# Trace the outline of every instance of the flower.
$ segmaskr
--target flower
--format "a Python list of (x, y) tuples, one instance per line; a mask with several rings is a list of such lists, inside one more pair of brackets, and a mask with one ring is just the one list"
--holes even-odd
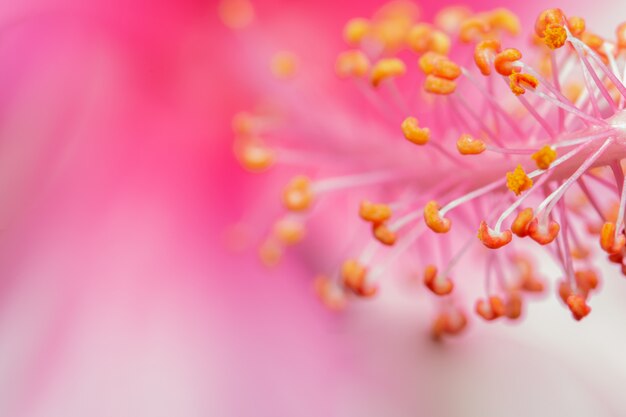
[[(407, 1), (393, 1), (383, 6), (371, 17), (348, 20), (343, 33), (348, 49), (339, 54), (335, 73), (354, 89), (347, 110), (333, 114), (333, 108), (315, 108), (316, 103), (297, 103), (298, 77), (315, 84), (315, 73), (303, 66), (286, 81), (284, 92), (270, 106), (236, 115), (234, 126), (238, 159), (253, 172), (260, 163), (240, 157), (261, 140), (265, 154), (263, 168), (297, 165), (299, 174), (286, 182), (284, 217), (325, 229), (325, 240), (349, 240), (350, 255), (333, 262), (344, 266), (318, 271), (326, 277), (319, 297), (332, 309), (350, 304), (356, 296), (377, 297), (395, 276), (421, 277), (436, 307), (430, 318), (435, 339), (463, 331), (473, 304), (477, 315), (491, 321), (503, 317), (516, 321), (535, 293), (546, 291), (548, 282), (561, 282), (561, 299), (577, 321), (591, 313), (590, 298), (598, 285), (589, 286), (576, 279), (583, 271), (593, 271), (595, 262), (586, 244), (591, 239), (626, 275), (624, 221), (626, 185), (620, 161), (626, 154), (626, 90), (620, 70), (626, 63), (625, 32), (619, 25), (614, 39), (602, 38), (587, 29), (584, 19), (552, 8), (538, 14), (529, 42), (519, 49), (508, 46), (524, 31), (517, 15), (504, 8), (475, 13), (466, 8), (443, 7), (431, 22), (419, 18), (419, 8)], [(536, 243), (560, 265), (561, 276), (542, 277), (537, 269)], [(273, 245), (282, 255), (287, 243), (271, 231), (261, 246)], [(347, 224), (361, 222), (358, 215), (369, 224), (350, 238)], [(319, 248), (330, 259), (338, 257), (330, 243)], [(315, 120), (314, 128), (306, 122), (309, 117)]]

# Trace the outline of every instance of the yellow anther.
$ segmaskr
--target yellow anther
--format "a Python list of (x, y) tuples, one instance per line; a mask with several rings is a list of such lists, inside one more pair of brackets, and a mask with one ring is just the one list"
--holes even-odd
[(488, 23), (481, 19), (473, 17), (463, 21), (460, 26), (459, 34), (459, 38), (461, 42), (468, 43), (481, 40), (489, 33), (491, 29)]
[(565, 18), (564, 14), (562, 10), (557, 8), (543, 10), (538, 17), (535, 22), (535, 32), (537, 36), (543, 38), (546, 29), (549, 25), (554, 24), (562, 26), (565, 22)]
[(412, 2), (404, 0), (397, 0), (389, 2), (381, 7), (375, 14), (372, 20), (372, 36), (388, 50), (393, 50), (402, 46), (405, 42), (407, 34), (411, 26), (419, 14), (419, 8)]
[(406, 41), (409, 47), (414, 51), (418, 53), (423, 53), (428, 51), (430, 46), (431, 33), (433, 32), (432, 26), (426, 23), (419, 23), (412, 26), (408, 32)]
[(433, 73), (435, 69), (435, 62), (440, 59), (446, 59), (446, 57), (440, 54), (430, 51), (423, 54), (418, 60), (418, 65), (423, 72), (427, 75)]
[(261, 261), (265, 266), (269, 267), (273, 267), (277, 265), (282, 259), (283, 251), (282, 247), (276, 241), (272, 239), (268, 239), (263, 242), (259, 248), (258, 254)]
[(449, 36), (445, 33), (438, 30), (436, 30), (431, 33), (429, 44), (428, 46), (429, 50), (446, 56), (449, 52), (451, 47), (451, 41)]
[(254, 19), (254, 8), (249, 0), (222, 0), (219, 5), (219, 14), (222, 21), (225, 25), (232, 29), (242, 29), (248, 26)]
[(520, 211), (513, 222), (511, 226), (511, 231), (519, 237), (524, 237), (528, 235), (528, 229), (530, 224), (534, 217), (534, 213), (532, 208), (527, 208)]
[(515, 67), (514, 62), (519, 60), (523, 57), (520, 51), (514, 48), (507, 48), (496, 55), (494, 61), (494, 65), (497, 72), (502, 75), (507, 76), (511, 75), (514, 71)]
[(617, 239), (615, 239), (616, 231), (616, 223), (608, 221), (603, 224), (600, 233), (600, 245), (603, 250), (610, 254), (621, 254), (624, 247), (626, 243), (626, 238), (624, 234), (620, 232), (617, 236)]
[(342, 280), (345, 287), (353, 291), (355, 294), (366, 297), (373, 296), (377, 291), (376, 287), (368, 286), (366, 282), (367, 268), (355, 260), (351, 259), (344, 262), (341, 272)]
[(514, 13), (507, 9), (503, 8), (498, 8), (488, 13), (488, 17), (487, 17), (489, 25), (494, 29), (499, 30), (503, 30), (507, 32), (512, 36), (516, 36), (520, 33), (521, 25), (518, 17)]
[(567, 38), (567, 34), (565, 29), (562, 24), (553, 24), (548, 24), (544, 32), (544, 36), (543, 36), (545, 44), (551, 49), (557, 49), (561, 47), (565, 44)]
[(254, 172), (259, 172), (271, 167), (275, 159), (273, 151), (269, 148), (259, 139), (251, 139), (247, 140), (244, 140), (240, 143), (235, 145), (235, 155), (243, 167), (248, 170)]
[(454, 80), (461, 75), (460, 67), (455, 63), (443, 55), (433, 52), (427, 52), (418, 59), (418, 64), (421, 70), (427, 75), (432, 74), (438, 77), (450, 80)]
[(343, 35), (344, 39), (349, 45), (354, 46), (358, 46), (362, 41), (368, 34), (370, 30), (370, 23), (367, 19), (361, 18), (354, 18), (349, 20), (344, 27)]
[(513, 192), (518, 195), (532, 187), (533, 183), (532, 179), (529, 178), (520, 163), (513, 172), (507, 172), (506, 177), (506, 182), (507, 188)]
[(297, 63), (297, 58), (292, 52), (282, 51), (275, 54), (272, 59), (271, 65), (271, 69), (274, 76), (280, 79), (287, 79), (293, 77), (296, 73), (298, 64)]
[(430, 229), (437, 233), (445, 233), (449, 231), (451, 227), (451, 222), (449, 219), (441, 217), (439, 211), (439, 204), (435, 201), (431, 201), (426, 204), (424, 211), (424, 216), (425, 222)]
[(552, 163), (556, 159), (557, 155), (556, 151), (549, 145), (545, 145), (545, 146), (533, 154), (532, 154), (531, 158), (535, 161), (538, 168), (544, 170), (548, 169)]
[(337, 75), (343, 78), (354, 77), (363, 77), (367, 75), (370, 67), (370, 62), (366, 55), (362, 51), (356, 50), (341, 52), (336, 61), (335, 68)]
[(624, 22), (619, 25), (616, 30), (617, 44), (618, 49), (622, 50), (626, 48), (626, 22)]
[(309, 178), (305, 176), (297, 176), (292, 179), (285, 189), (283, 195), (283, 202), (286, 208), (293, 211), (302, 211), (309, 208), (314, 198), (311, 188)]
[(377, 86), (386, 79), (399, 76), (404, 75), (406, 71), (406, 67), (403, 61), (397, 58), (385, 58), (376, 62), (371, 72), (371, 82), (373, 86)]
[(501, 52), (501, 46), (499, 41), (494, 39), (485, 40), (478, 43), (475, 48), (474, 55), (474, 60), (477, 66), (483, 75), (487, 76), (491, 74), (491, 67), (496, 55)]
[(452, 94), (456, 88), (456, 82), (451, 80), (436, 76), (432, 74), (426, 77), (424, 84), (424, 91), (435, 94), (446, 95)]
[(373, 234), (376, 239), (380, 242), (386, 245), (391, 246), (395, 244), (396, 240), (396, 234), (389, 229), (384, 222), (380, 224), (374, 224), (372, 227)]
[(440, 10), (434, 17), (434, 24), (448, 33), (456, 33), (459, 29), (462, 22), (471, 16), (472, 12), (469, 8), (462, 6), (448, 6)]
[(305, 234), (305, 230), (304, 226), (302, 222), (293, 218), (283, 218), (276, 222), (273, 232), (275, 237), (281, 242), (286, 245), (293, 245), (301, 241)]
[(392, 215), (392, 210), (388, 205), (384, 204), (380, 204), (372, 203), (366, 200), (365, 200), (360, 203), (359, 213), (360, 217), (366, 221), (371, 222), (375, 224), (379, 224), (384, 222), (389, 219)]
[(467, 155), (474, 155), (482, 153), (486, 150), (486, 146), (485, 142), (479, 139), (474, 139), (471, 135), (467, 134), (462, 134), (457, 141), (456, 145), (458, 150), (460, 154)]
[(402, 131), (406, 139), (413, 143), (417, 145), (425, 145), (430, 139), (430, 130), (427, 128), (420, 128), (418, 124), (418, 120), (414, 117), (408, 117), (402, 122), (401, 127)]
[(525, 93), (525, 88), (536, 88), (539, 83), (537, 79), (533, 76), (529, 74), (523, 73), (513, 73), (509, 76), (510, 82), (510, 87), (512, 92), (516, 95), (521, 95)]
[(569, 29), (573, 36), (579, 37), (584, 32), (586, 28), (586, 24), (584, 19), (580, 17), (575, 16), (571, 16), (573, 17), (568, 18), (567, 24)]

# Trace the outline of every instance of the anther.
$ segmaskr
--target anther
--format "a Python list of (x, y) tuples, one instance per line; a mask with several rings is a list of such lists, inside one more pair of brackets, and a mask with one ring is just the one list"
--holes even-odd
[(337, 75), (343, 78), (354, 77), (360, 78), (366, 76), (370, 67), (370, 62), (366, 55), (362, 51), (356, 50), (352, 50), (350, 51), (346, 51), (340, 54), (337, 58), (335, 68)]
[(337, 311), (343, 309), (346, 304), (346, 299), (343, 290), (333, 283), (331, 280), (324, 276), (318, 276), (314, 281), (314, 290), (324, 305), (331, 310)]
[(506, 173), (506, 184), (508, 189), (515, 193), (515, 195), (519, 195), (523, 192), (531, 188), (534, 182), (528, 176), (521, 165), (522, 164), (518, 164), (514, 171)]
[(273, 165), (275, 159), (274, 152), (261, 141), (257, 139), (251, 139), (249, 140), (245, 140), (240, 144), (235, 146), (235, 154), (241, 165), (246, 169), (253, 172), (258, 172), (266, 170)]
[(586, 298), (590, 292), (594, 290), (598, 287), (599, 281), (598, 274), (597, 276), (596, 272), (590, 269), (582, 269), (584, 270), (579, 270), (574, 273), (575, 278), (577, 287), (580, 293)]
[(476, 313), (488, 321), (494, 320), (504, 315), (506, 311), (505, 306), (502, 300), (499, 296), (492, 296), (487, 300), (479, 299), (475, 305), (475, 309)]
[(359, 210), (359, 214), (361, 218), (369, 222), (376, 224), (382, 223), (389, 219), (392, 215), (392, 210), (388, 205), (384, 204), (380, 204), (372, 203), (366, 200), (361, 202)]
[(521, 25), (518, 17), (514, 13), (507, 9), (503, 8), (498, 8), (488, 13), (488, 21), (490, 25), (493, 29), (499, 30), (503, 30), (507, 32), (511, 35), (516, 36), (520, 33)]
[(584, 32), (586, 28), (586, 24), (584, 19), (576, 16), (568, 17), (567, 25), (570, 31), (573, 36), (577, 37), (581, 36)]
[(425, 145), (430, 139), (430, 130), (427, 128), (419, 128), (418, 120), (414, 117), (408, 117), (401, 123), (401, 128), (405, 138), (409, 141), (417, 145)]
[(483, 37), (490, 32), (491, 28), (488, 23), (481, 19), (477, 18), (469, 18), (462, 22), (460, 28), (459, 33), (459, 37), (460, 41), (466, 43), (470, 43), (479, 40)]
[(531, 88), (535, 89), (539, 83), (536, 77), (526, 73), (513, 73), (509, 75), (511, 91), (516, 95), (520, 95), (524, 94), (526, 90), (525, 88)]
[(344, 286), (352, 291), (357, 295), (365, 297), (370, 297), (376, 294), (377, 288), (373, 286), (368, 286), (366, 282), (367, 268), (359, 263), (358, 261), (350, 259), (343, 263), (341, 273), (342, 279)]
[(487, 226), (487, 224), (484, 220), (481, 221), (478, 233), (478, 237), (485, 247), (492, 249), (497, 249), (502, 247), (506, 245), (511, 242), (512, 238), (512, 234), (510, 230), (502, 231), (504, 232), (496, 232)]
[(372, 85), (376, 87), (383, 81), (389, 78), (396, 77), (404, 75), (406, 71), (406, 67), (403, 61), (397, 58), (383, 58), (375, 63), (372, 69), (371, 74), (371, 81)]
[(549, 221), (548, 225), (540, 225), (540, 224), (537, 218), (536, 218), (531, 221), (528, 227), (528, 235), (539, 244), (544, 245), (551, 243), (557, 236), (560, 230), (560, 225), (556, 222), (552, 220)]
[(509, 319), (514, 320), (520, 318), (522, 314), (523, 306), (523, 301), (521, 295), (517, 292), (513, 292), (508, 295), (505, 306), (505, 311), (504, 315)]
[(614, 222), (605, 222), (602, 227), (600, 233), (600, 245), (603, 250), (610, 254), (620, 253), (624, 247), (626, 243), (626, 237), (623, 233), (619, 233), (616, 239), (616, 226)]
[(474, 52), (474, 60), (477, 66), (483, 75), (487, 76), (491, 74), (491, 67), (496, 55), (501, 52), (501, 46), (499, 41), (494, 39), (490, 39), (479, 42), (476, 46)]
[(507, 48), (496, 55), (494, 59), (494, 65), (497, 72), (502, 75), (506, 76), (510, 76), (514, 71), (515, 67), (513, 63), (521, 59), (522, 55), (520, 51), (514, 48)]
[(530, 156), (535, 161), (538, 168), (544, 170), (548, 169), (554, 160), (556, 160), (557, 154), (555, 150), (549, 145), (546, 145)]
[(563, 24), (550, 23), (545, 29), (543, 35), (544, 43), (551, 49), (557, 49), (561, 47), (565, 44), (567, 38), (567, 34)]
[(309, 208), (313, 200), (313, 193), (311, 189), (309, 177), (304, 176), (297, 176), (292, 179), (285, 189), (283, 195), (283, 202), (287, 209), (294, 211), (302, 211)]
[(385, 223), (372, 224), (372, 229), (374, 237), (381, 243), (388, 246), (393, 246), (396, 241), (396, 234), (389, 229)]
[(558, 289), (558, 294), (560, 299), (566, 304), (569, 297), (569, 296), (573, 294), (573, 292), (570, 284), (567, 280), (563, 280), (559, 282)]
[(480, 154), (486, 150), (486, 146), (485, 142), (479, 139), (474, 139), (471, 135), (467, 134), (462, 134), (457, 141), (456, 145), (458, 150), (460, 154), (465, 155), (473, 155)]
[(585, 298), (580, 295), (572, 294), (567, 298), (566, 302), (575, 320), (579, 321), (590, 313), (591, 309), (587, 304)]
[(447, 95), (451, 94), (455, 91), (456, 87), (456, 82), (443, 78), (435, 76), (431, 74), (426, 77), (424, 84), (424, 90), (430, 93), (442, 95)]
[(451, 226), (451, 222), (449, 219), (441, 217), (439, 211), (439, 206), (436, 201), (431, 201), (426, 204), (424, 211), (424, 216), (425, 222), (430, 229), (437, 233), (446, 233), (450, 230)]
[(463, 21), (470, 17), (472, 13), (469, 8), (462, 6), (448, 6), (440, 10), (435, 16), (433, 20), (436, 26), (449, 33), (456, 33), (459, 29)]
[(622, 50), (626, 49), (626, 22), (624, 22), (619, 25), (616, 30), (617, 44), (618, 49)]
[(302, 222), (293, 218), (284, 218), (275, 223), (274, 229), (274, 234), (279, 241), (286, 245), (293, 245), (301, 241), (305, 234), (305, 230), (304, 226)]
[(447, 295), (451, 293), (454, 287), (453, 283), (450, 279), (446, 277), (440, 276), (436, 273), (438, 272), (436, 267), (432, 265), (428, 265), (425, 269), (424, 276), (424, 284), (435, 294), (440, 296)]
[(528, 232), (529, 226), (534, 217), (533, 208), (527, 208), (520, 211), (511, 225), (511, 232), (520, 237), (524, 237), (528, 236)]
[(365, 37), (369, 33), (370, 29), (370, 23), (367, 19), (361, 18), (355, 18), (348, 21), (344, 28), (344, 39), (349, 45), (356, 46), (360, 44)]
[(538, 17), (535, 22), (535, 31), (536, 35), (542, 38), (544, 37), (544, 34), (548, 26), (552, 24), (561, 25), (565, 22), (565, 18), (564, 14), (562, 10), (557, 8), (547, 9), (540, 13)]

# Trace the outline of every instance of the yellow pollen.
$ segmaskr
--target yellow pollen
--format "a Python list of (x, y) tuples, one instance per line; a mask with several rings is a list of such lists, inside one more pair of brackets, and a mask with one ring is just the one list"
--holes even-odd
[(538, 168), (544, 170), (548, 169), (553, 161), (556, 159), (557, 155), (556, 151), (550, 146), (546, 145), (532, 155), (531, 158), (535, 161)]
[(551, 49), (557, 49), (561, 47), (565, 44), (567, 36), (565, 29), (561, 24), (549, 24), (546, 28), (544, 32), (544, 41), (547, 46)]
[(515, 195), (518, 195), (532, 187), (533, 183), (532, 179), (529, 178), (520, 163), (513, 172), (508, 172), (506, 175), (506, 184), (508, 189), (515, 193)]
[(525, 93), (525, 88), (536, 88), (539, 83), (537, 79), (533, 76), (529, 74), (523, 73), (513, 73), (509, 76), (510, 82), (510, 87), (512, 92), (516, 95), (521, 95)]
[(430, 130), (427, 128), (420, 128), (418, 125), (418, 120), (414, 117), (408, 117), (401, 123), (401, 128), (406, 139), (413, 143), (417, 145), (424, 145), (429, 142), (430, 136)]
[(344, 39), (349, 45), (354, 46), (359, 45), (362, 41), (368, 34), (370, 30), (370, 23), (367, 19), (361, 18), (353, 18), (347, 22), (344, 28)]
[(353, 50), (340, 53), (337, 59), (335, 67), (337, 75), (343, 78), (354, 77), (363, 77), (367, 75), (370, 65), (370, 61), (364, 53), (358, 50)]
[(359, 214), (361, 218), (367, 221), (377, 224), (382, 223), (389, 219), (392, 215), (392, 210), (388, 205), (384, 204), (380, 204), (372, 203), (366, 200), (361, 202), (359, 210)]
[(404, 75), (406, 71), (406, 67), (403, 61), (397, 58), (384, 58), (375, 63), (371, 73), (371, 82), (373, 86), (377, 86), (386, 79), (399, 76)]
[(487, 145), (483, 141), (478, 139), (474, 139), (471, 135), (467, 134), (461, 135), (456, 144), (458, 150), (460, 154), (465, 155), (474, 155), (479, 154), (485, 151)]
[(297, 68), (297, 58), (292, 52), (282, 51), (275, 54), (272, 59), (271, 65), (271, 69), (273, 74), (276, 78), (283, 79), (287, 79), (292, 77), (296, 74)]

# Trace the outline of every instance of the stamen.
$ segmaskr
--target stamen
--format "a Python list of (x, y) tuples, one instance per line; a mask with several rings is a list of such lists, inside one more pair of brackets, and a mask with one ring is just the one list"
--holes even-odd
[(536, 162), (538, 168), (544, 170), (548, 169), (551, 163), (556, 159), (557, 155), (556, 151), (549, 145), (544, 146), (530, 157)]
[(283, 193), (283, 202), (287, 209), (294, 211), (303, 211), (309, 208), (313, 201), (314, 195), (311, 189), (311, 186), (309, 178), (305, 176), (297, 176), (290, 181)]
[(442, 276), (437, 275), (437, 268), (432, 265), (427, 265), (425, 269), (424, 276), (424, 284), (435, 294), (441, 296), (447, 295), (451, 293), (454, 287), (453, 283), (448, 277)]
[(504, 304), (502, 300), (499, 296), (490, 296), (487, 301), (480, 299), (477, 302), (475, 308), (476, 313), (486, 320), (488, 321), (492, 321), (504, 315), (506, 311)]
[(388, 220), (392, 215), (392, 210), (388, 205), (384, 204), (376, 204), (365, 200), (360, 203), (359, 213), (360, 217), (366, 221), (376, 224), (382, 223)]
[(494, 61), (494, 65), (497, 72), (502, 75), (506, 76), (510, 76), (519, 66), (515, 63), (522, 58), (522, 54), (519, 50), (512, 48), (507, 48), (496, 55)]
[(344, 262), (342, 266), (341, 274), (343, 283), (344, 286), (354, 292), (356, 295), (364, 297), (371, 297), (377, 293), (377, 287), (373, 286), (369, 286), (366, 282), (367, 268), (359, 263), (358, 261), (351, 259)]
[(491, 66), (494, 60), (496, 55), (501, 52), (501, 46), (499, 41), (494, 39), (490, 39), (479, 42), (476, 46), (474, 52), (474, 60), (481, 73), (485, 76), (489, 76), (491, 73)]
[(376, 62), (373, 67), (371, 72), (370, 79), (373, 86), (376, 87), (382, 82), (387, 79), (404, 75), (406, 72), (406, 67), (403, 61), (397, 58), (385, 58)]
[(471, 135), (467, 134), (462, 134), (458, 140), (456, 144), (458, 150), (460, 154), (465, 155), (473, 155), (480, 154), (486, 150), (487, 148), (486, 144), (482, 140), (474, 139)]
[(418, 121), (415, 117), (408, 117), (401, 123), (401, 128), (406, 139), (415, 144), (421, 146), (426, 144), (430, 139), (430, 130), (427, 128), (420, 128)]
[(368, 34), (370, 30), (370, 23), (367, 19), (361, 18), (354, 18), (347, 22), (344, 28), (344, 40), (350, 45), (354, 46), (358, 46)]
[(486, 222), (481, 221), (478, 233), (478, 237), (485, 247), (492, 249), (497, 249), (506, 245), (511, 242), (512, 238), (512, 234), (510, 230), (499, 232), (489, 228)]
[(356, 50), (341, 52), (336, 61), (335, 68), (337, 75), (342, 78), (354, 77), (359, 78), (365, 77), (368, 73), (370, 66), (370, 62), (366, 55), (362, 51)]
[(575, 320), (579, 321), (590, 313), (591, 309), (587, 304), (584, 298), (579, 295), (573, 294), (568, 296), (566, 302)]
[(448, 95), (453, 93), (456, 89), (456, 82), (445, 78), (438, 77), (431, 74), (426, 77), (424, 84), (424, 90), (429, 93), (441, 95)]
[(383, 244), (389, 246), (393, 246), (396, 241), (396, 234), (387, 227), (385, 223), (372, 224), (373, 235), (376, 239)]
[(424, 218), (427, 225), (430, 229), (437, 233), (446, 233), (450, 230), (451, 226), (451, 221), (448, 219), (443, 217), (439, 209), (439, 204), (435, 201), (431, 201), (426, 204), (424, 211)]
[(518, 165), (513, 172), (507, 172), (506, 177), (506, 184), (508, 189), (515, 193), (515, 195), (518, 195), (525, 191), (529, 189), (533, 186), (533, 182), (531, 178), (527, 175), (523, 168), (521, 164)]

